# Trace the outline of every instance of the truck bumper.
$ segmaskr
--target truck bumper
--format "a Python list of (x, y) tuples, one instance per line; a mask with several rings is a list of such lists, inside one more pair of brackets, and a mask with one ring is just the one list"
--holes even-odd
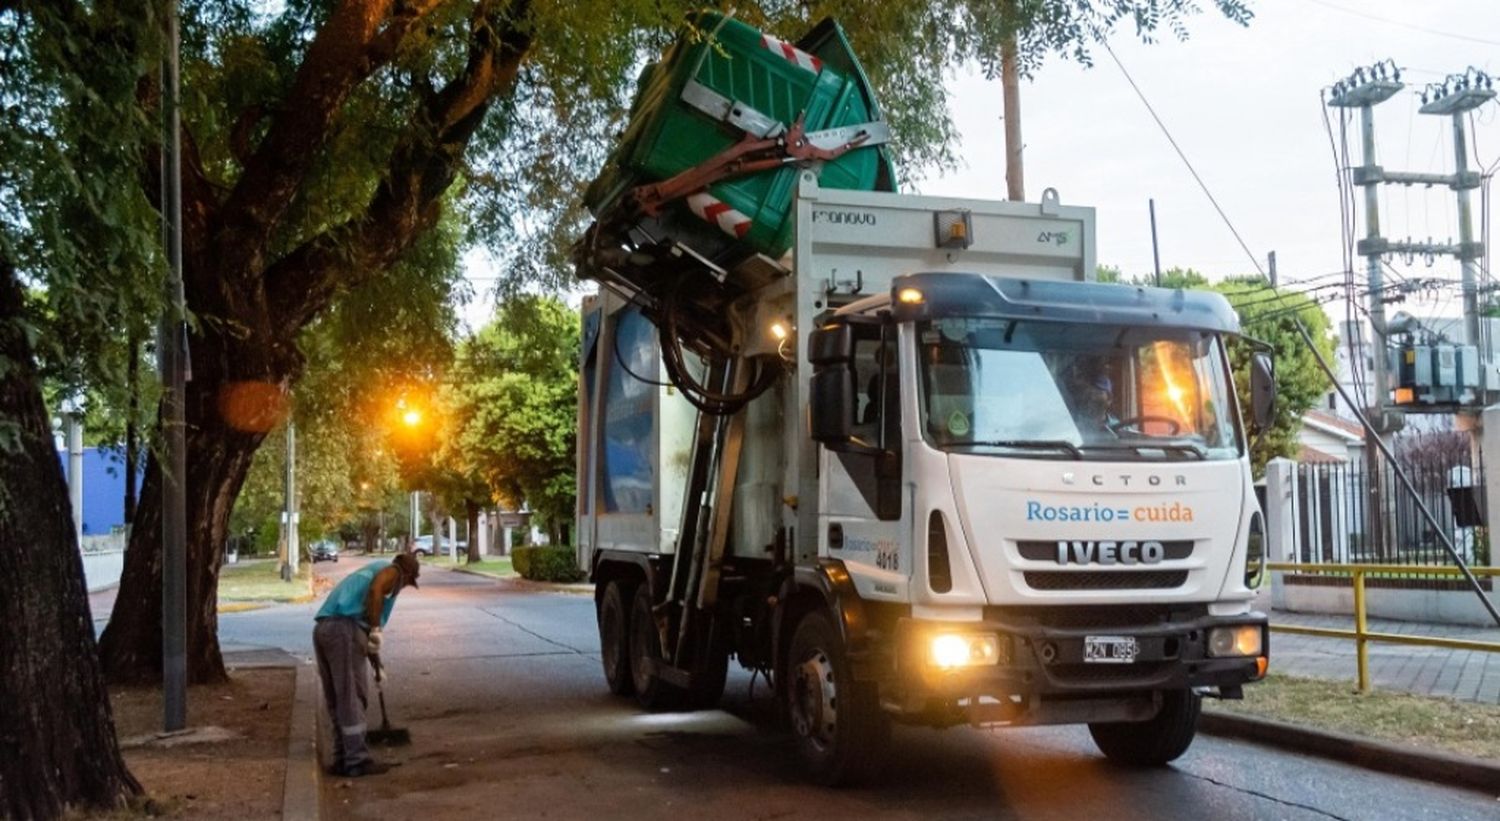
[[(1232, 616), (1201, 615), (1147, 625), (1089, 628), (1045, 626), (1032, 621), (997, 618), (961, 623), (904, 618), (897, 625), (894, 687), (882, 687), (888, 711), (934, 724), (977, 723), (1041, 724), (1144, 720), (1155, 714), (1160, 692), (1192, 688), (1227, 697), (1238, 697), (1241, 685), (1264, 677), (1268, 660), (1269, 640), (1266, 616), (1254, 612)], [(996, 636), (996, 663), (940, 669), (932, 659), (933, 640), (941, 635)], [(1209, 635), (1216, 627), (1259, 629), (1259, 653), (1215, 658), (1209, 651)], [(1130, 662), (1087, 660), (1085, 648), (1090, 639), (1134, 639), (1135, 659)]]

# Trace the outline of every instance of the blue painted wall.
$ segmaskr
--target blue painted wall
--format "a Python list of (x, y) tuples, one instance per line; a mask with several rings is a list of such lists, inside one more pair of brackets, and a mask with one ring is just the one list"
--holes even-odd
[[(83, 535), (98, 535), (110, 533), (114, 527), (124, 526), (124, 514), (125, 465), (123, 451), (88, 447), (83, 450)], [(65, 478), (68, 470), (68, 453), (64, 450), (58, 452)], [(141, 488), (138, 478), (137, 494)]]

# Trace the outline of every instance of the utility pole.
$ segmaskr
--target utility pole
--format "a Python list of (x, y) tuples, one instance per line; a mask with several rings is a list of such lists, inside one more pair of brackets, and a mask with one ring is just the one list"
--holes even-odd
[(1455, 163), (1455, 171), (1448, 183), (1455, 192), (1457, 204), (1459, 244), (1450, 251), (1460, 262), (1466, 337), (1467, 344), (1475, 346), (1484, 364), (1480, 372), (1486, 376), (1479, 386), (1482, 393), (1496, 387), (1488, 383), (1489, 352), (1482, 339), (1478, 289), (1478, 261), (1483, 254), (1482, 246), (1474, 240), (1472, 221), (1471, 191), (1481, 185), (1481, 175), (1469, 169), (1467, 137), (1464, 115), (1495, 98), (1492, 79), (1488, 75), (1471, 69), (1460, 75), (1451, 75), (1440, 85), (1430, 85), (1424, 93), (1420, 113), (1450, 116), (1451, 120)]
[(1001, 72), (1008, 200), (1024, 201), (1023, 149), (1019, 92), (1018, 41), (1015, 28), (1019, 26), (1019, 14), (1016, 0), (1003, 0), (1001, 8), (1002, 25), (1007, 30), (1002, 40), (1001, 51)]
[(127, 537), (133, 523), (137, 497), (137, 471), (138, 457), (136, 421), (138, 413), (138, 376), (139, 342), (136, 332), (131, 330), (128, 342), (127, 383), (128, 399), (125, 432), (125, 466), (123, 510), (123, 521), (126, 527)]
[(83, 413), (82, 404), (76, 396), (71, 396), (62, 402), (62, 415), (68, 458), (67, 482), (76, 541), (81, 549), (83, 530)]
[(410, 495), (410, 547), (415, 548), (416, 539), (421, 535), (420, 522), (420, 512), (419, 491), (412, 491)]
[(283, 542), (285, 553), (280, 575), (284, 581), (290, 581), (296, 577), (300, 555), (299, 534), (300, 516), (296, 480), (296, 430), (294, 421), (289, 420), (286, 435), (286, 450), (284, 486)]
[(166, 283), (165, 306), (158, 329), (158, 364), (162, 387), (162, 424), (164, 441), (162, 495), (162, 623), (164, 731), (175, 732), (186, 727), (186, 439), (184, 401), (186, 382), (190, 380), (182, 273), (180, 143), (180, 93), (178, 7), (176, 0), (168, 0), (165, 18), (165, 52), (161, 66), (162, 184), (161, 207), (163, 242), (169, 273)]
[(1270, 284), (1273, 289), (1279, 287), (1279, 281), (1277, 269), (1277, 260), (1276, 253), (1274, 250), (1267, 253), (1267, 274)]
[(1340, 108), (1358, 108), (1360, 117), (1362, 165), (1352, 170), (1353, 183), (1364, 189), (1365, 238), (1358, 242), (1358, 253), (1365, 257), (1368, 283), (1368, 313), (1372, 330), (1371, 340), (1373, 381), (1372, 406), (1365, 410), (1374, 432), (1366, 431), (1367, 528), (1371, 549), (1376, 556), (1384, 556), (1387, 512), (1381, 469), (1375, 455), (1389, 450), (1389, 435), (1400, 428), (1399, 417), (1389, 412), (1390, 397), (1387, 329), (1384, 310), (1382, 258), (1390, 245), (1380, 234), (1378, 187), (1383, 180), (1383, 170), (1376, 162), (1373, 109), (1403, 89), (1398, 70), (1392, 70), (1393, 77), (1386, 79), (1382, 64), (1379, 78), (1373, 66), (1367, 79), (1363, 67), (1348, 79), (1337, 84), (1327, 105)]
[(1161, 269), (1160, 265), (1156, 214), (1154, 204), (1154, 197), (1148, 200), (1153, 257), (1154, 271), (1154, 285), (1161, 288)]

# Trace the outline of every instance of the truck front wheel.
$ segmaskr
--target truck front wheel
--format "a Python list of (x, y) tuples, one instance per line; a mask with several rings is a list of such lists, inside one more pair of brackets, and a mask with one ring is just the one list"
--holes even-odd
[(605, 677), (610, 691), (617, 695), (629, 695), (635, 692), (630, 669), (629, 612), (626, 595), (627, 591), (618, 581), (612, 581), (607, 584), (600, 602), (597, 615), (600, 638), (600, 648)]
[(877, 686), (872, 682), (854, 680), (840, 632), (824, 612), (814, 611), (803, 617), (795, 631), (788, 656), (786, 696), (791, 723), (799, 753), (814, 781), (827, 785), (852, 784), (868, 781), (879, 773), (889, 739), (889, 722), (879, 707)]
[(1178, 758), (1188, 749), (1195, 737), (1198, 717), (1201, 709), (1201, 697), (1188, 689), (1163, 691), (1161, 709), (1153, 719), (1141, 722), (1090, 723), (1089, 728), (1096, 745), (1110, 760), (1124, 765), (1142, 767), (1163, 765)]

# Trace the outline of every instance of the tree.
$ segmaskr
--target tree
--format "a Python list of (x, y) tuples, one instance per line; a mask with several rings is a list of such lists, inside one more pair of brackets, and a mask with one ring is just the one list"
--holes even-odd
[(13, 266), (0, 255), (0, 424), (4, 428), (0, 443), (0, 620), (7, 634), (0, 647), (0, 727), (0, 813), (13, 818), (55, 817), (74, 803), (112, 809), (140, 790), (120, 756), (97, 654), (79, 550), (74, 533), (67, 490), (51, 437), (49, 416), (43, 403), (23, 315), (23, 297)]
[[(100, 666), (65, 481), (54, 449), (42, 382), (65, 373), (72, 382), (107, 382), (113, 363), (109, 357), (76, 357), (70, 345), (92, 346), (109, 336), (102, 329), (123, 327), (122, 314), (153, 298), (132, 293), (149, 275), (154, 232), (131, 230), (131, 215), (145, 212), (135, 196), (91, 178), (94, 168), (106, 175), (137, 167), (141, 130), (149, 124), (129, 93), (140, 71), (135, 45), (151, 38), (151, 15), (103, 1), (76, 15), (47, 2), (0, 1), (0, 621), (5, 631), (0, 650), (0, 815), (12, 818), (55, 818), (72, 808), (116, 809), (141, 790), (121, 759)], [(120, 265), (113, 277), (106, 262)]]
[(579, 315), (555, 298), (523, 294), (502, 304), (494, 320), (461, 346), (453, 375), (454, 415), (457, 448), (485, 481), (495, 496), (517, 509), (525, 501), (557, 544), (565, 543), (575, 508), (574, 458), (576, 439), (577, 353), (579, 342)]

